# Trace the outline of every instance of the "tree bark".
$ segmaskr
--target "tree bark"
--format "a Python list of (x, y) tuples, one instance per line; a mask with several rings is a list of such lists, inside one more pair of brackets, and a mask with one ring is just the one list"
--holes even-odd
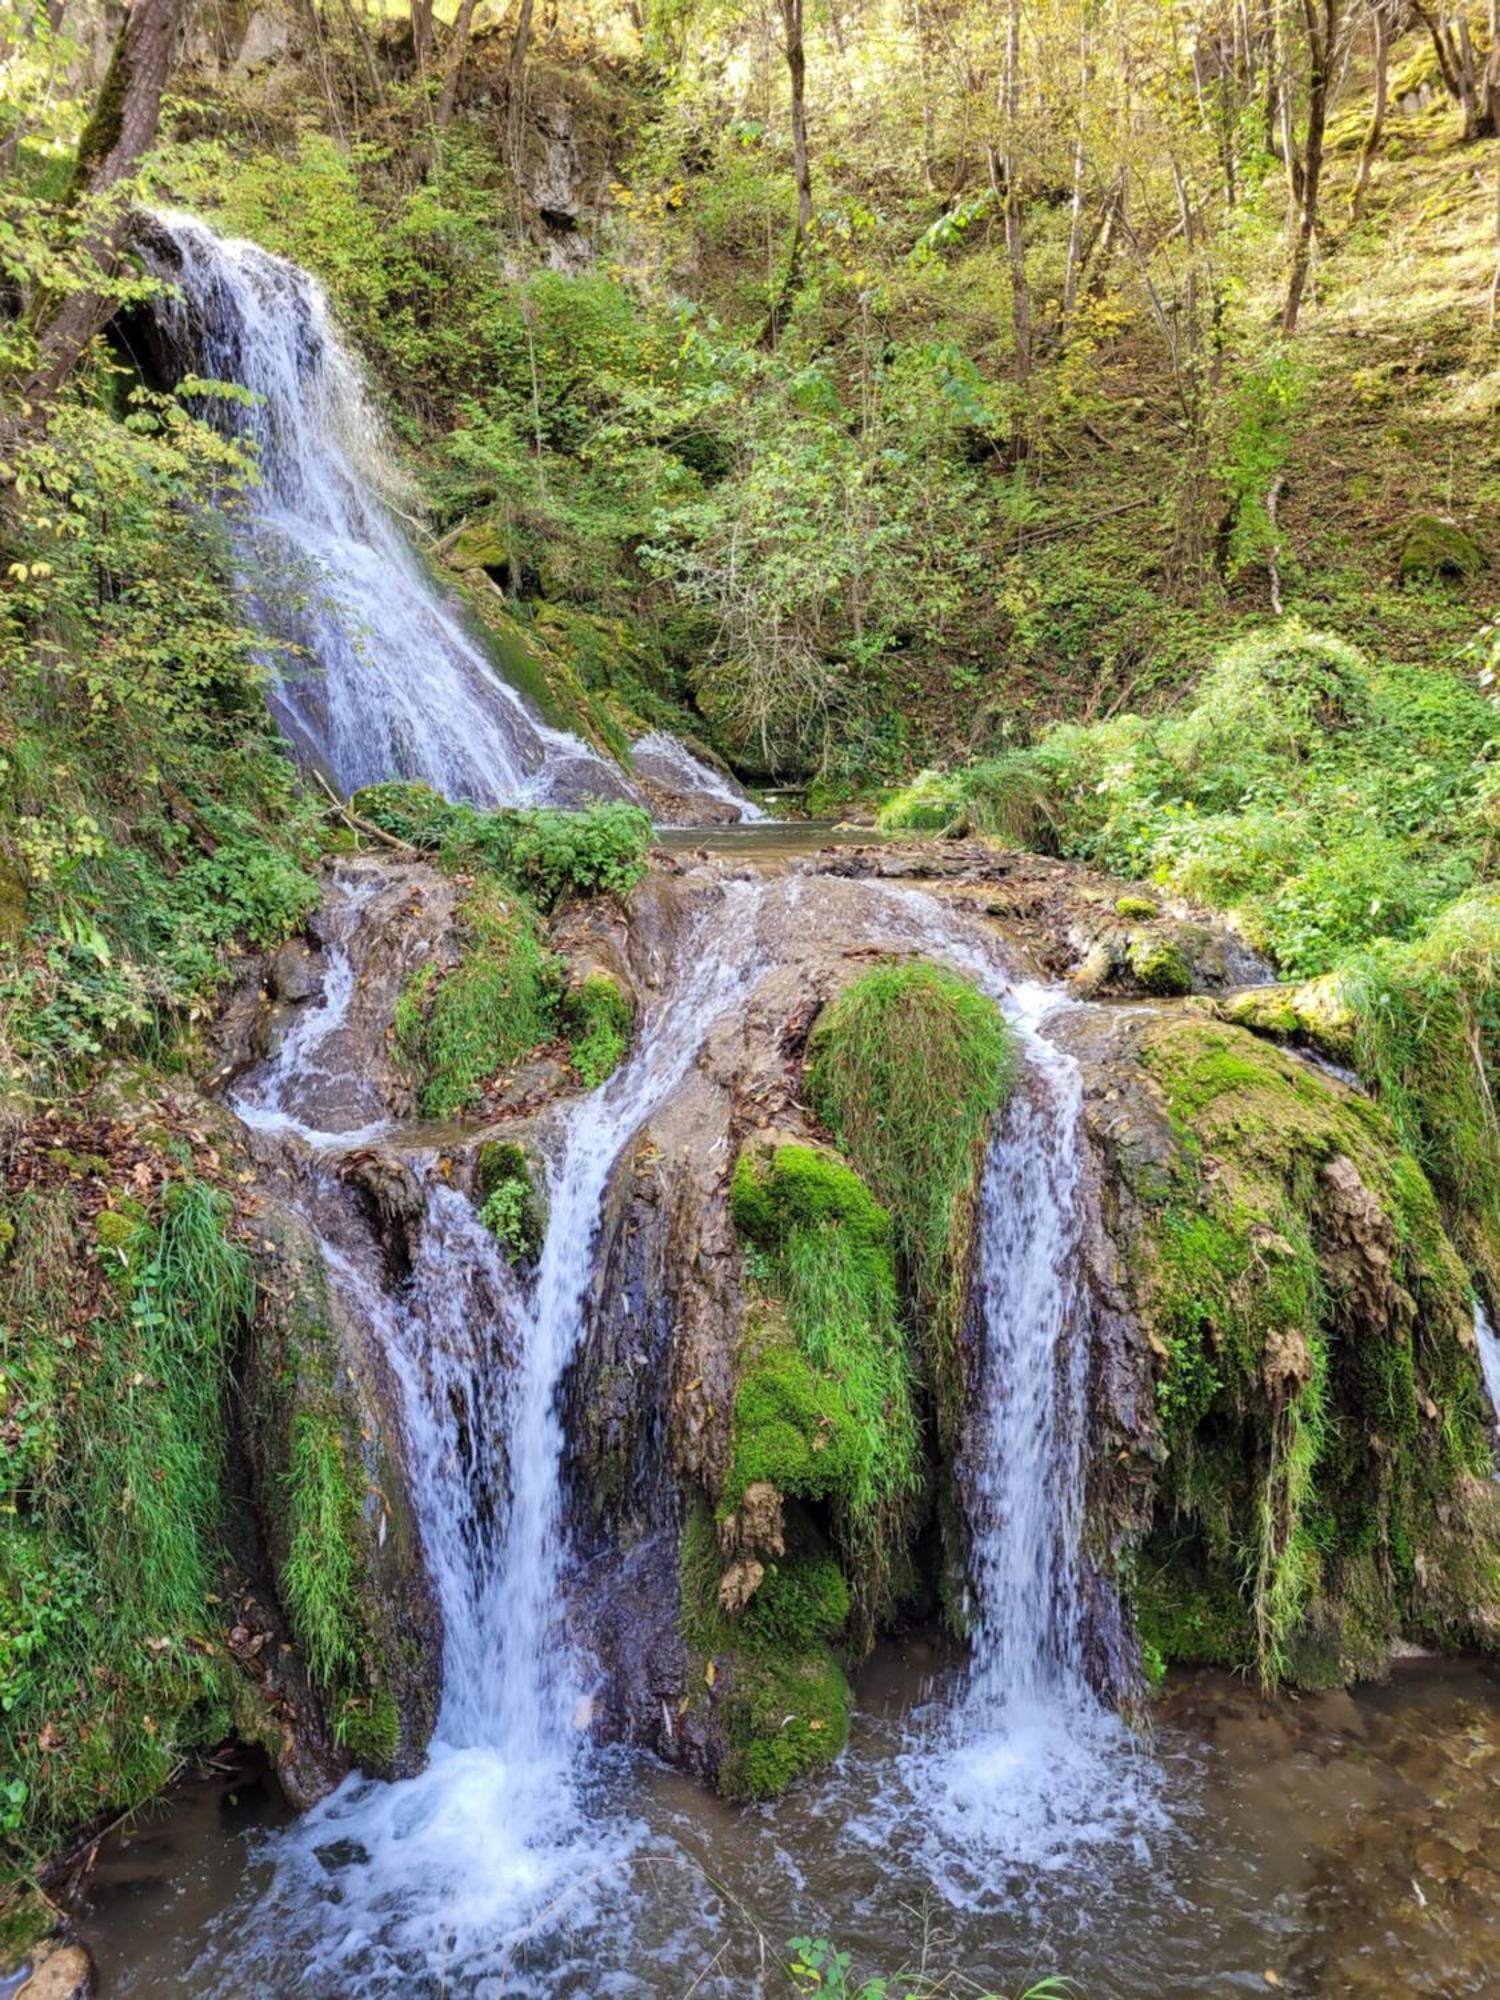
[(1299, 210), (1288, 289), (1281, 319), (1282, 332), (1289, 337), (1295, 333), (1308, 277), (1318, 223), (1318, 205), (1323, 165), (1328, 101), (1337, 36), (1339, 0), (1301, 0), (1307, 38), (1309, 91), (1306, 136), (1301, 168)]
[(797, 241), (798, 245), (812, 223), (812, 203), (806, 114), (806, 63), (803, 0), (778, 0), (784, 35), (784, 50), (790, 89), (794, 169), (798, 203)]
[(1373, 162), (1381, 144), (1388, 105), (1390, 32), (1389, 18), (1382, 0), (1373, 0), (1372, 13), (1375, 41), (1375, 74), (1372, 110), (1361, 148), (1356, 177), (1350, 200), (1351, 223), (1359, 221), (1368, 189)]
[(507, 91), (507, 146), (512, 174), (519, 191), (522, 185), (526, 64), (533, 14), (533, 0), (522, 0), (509, 59)]
[[(155, 141), (162, 94), (168, 76), (184, 0), (135, 0), (119, 33), (99, 96), (81, 138), (69, 198), (100, 195), (131, 174)], [(29, 401), (53, 398), (110, 315), (112, 308), (101, 287), (88, 286), (67, 295), (40, 330), (38, 362), (24, 392)], [(121, 226), (118, 221), (101, 231), (85, 248), (103, 280), (117, 262)]]
[(425, 75), (431, 54), (434, 30), (433, 20), (434, 10), (434, 0), (410, 0), (410, 11), (414, 56), (419, 74)]
[(462, 0), (447, 56), (442, 90), (436, 114), (436, 126), (439, 131), (445, 130), (450, 122), (455, 106), (460, 75), (467, 49), (476, 0)]
[(1020, 12), (1022, 0), (1011, 0), (1007, 19), (1004, 80), (1004, 106), (1006, 125), (1006, 147), (1002, 162), (1005, 237), (1012, 288), (1012, 315), (1018, 385), (1024, 390), (1029, 381), (1032, 359), (1032, 311), (1026, 264), (1026, 245), (1020, 192), (1017, 149), (1020, 97)]

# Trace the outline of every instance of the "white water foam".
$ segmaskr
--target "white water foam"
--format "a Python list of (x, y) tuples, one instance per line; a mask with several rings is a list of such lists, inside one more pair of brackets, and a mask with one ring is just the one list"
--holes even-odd
[(327, 769), (343, 792), (397, 777), (425, 781), (448, 797), (488, 805), (630, 795), (622, 776), (577, 738), (550, 727), (498, 676), (424, 573), (388, 504), (395, 458), (318, 284), (306, 271), (245, 241), (221, 236), (192, 215), (157, 213), (140, 234), (147, 267), (177, 288), (154, 308), (177, 362), (188, 361), (199, 378), (240, 384), (256, 402), (213, 402), (207, 414), (258, 448), (260, 483), (234, 534), (252, 612), (279, 648), (271, 655), (278, 713), (293, 742)]

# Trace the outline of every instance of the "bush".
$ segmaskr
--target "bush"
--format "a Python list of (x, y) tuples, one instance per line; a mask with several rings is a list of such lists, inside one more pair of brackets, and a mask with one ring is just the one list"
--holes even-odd
[(364, 788), (350, 801), (356, 813), (400, 839), (437, 854), (444, 867), (463, 872), (486, 870), (526, 892), (543, 912), (550, 912), (566, 894), (627, 896), (645, 872), (645, 855), (651, 839), (651, 819), (642, 809), (622, 802), (601, 803), (577, 810), (547, 808), (481, 810), (464, 804), (452, 805), (424, 785), (393, 783)]

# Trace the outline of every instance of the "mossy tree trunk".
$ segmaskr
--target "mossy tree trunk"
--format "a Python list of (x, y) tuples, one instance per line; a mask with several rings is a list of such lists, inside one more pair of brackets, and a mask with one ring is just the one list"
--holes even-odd
[[(161, 102), (182, 15), (183, 0), (134, 0), (119, 34), (99, 96), (80, 140), (73, 182), (73, 198), (99, 197), (132, 173), (155, 141)], [(102, 285), (88, 285), (65, 296), (40, 331), (37, 366), (25, 390), (29, 400), (44, 401), (54, 397), (113, 310)], [(89, 243), (88, 252), (103, 279), (117, 260), (121, 224), (118, 216)]]

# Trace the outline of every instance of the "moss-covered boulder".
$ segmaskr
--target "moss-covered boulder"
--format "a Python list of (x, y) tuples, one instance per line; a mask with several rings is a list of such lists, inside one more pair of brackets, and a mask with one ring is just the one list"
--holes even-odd
[(1404, 581), (1428, 581), (1436, 578), (1468, 583), (1486, 567), (1486, 553), (1472, 536), (1451, 519), (1431, 514), (1420, 514), (1412, 520), (1403, 538), (1398, 561), (1399, 573)]
[(330, 1734), (349, 1759), (374, 1776), (403, 1776), (419, 1768), (435, 1718), (440, 1684), (441, 1623), (411, 1506), (395, 1394), (383, 1362), (344, 1313), (329, 1284), (317, 1242), (304, 1222), (287, 1212), (268, 1209), (259, 1219), (259, 1306), (244, 1362), (242, 1406), (243, 1438), (278, 1595), (292, 1635), (324, 1704)]
[(683, 1641), (703, 1668), (699, 1704), (710, 1716), (716, 1782), (727, 1797), (767, 1797), (843, 1748), (852, 1696), (833, 1642), (846, 1632), (852, 1653), (864, 1651), (901, 1592), (921, 1473), (911, 1365), (899, 1313), (891, 1220), (856, 1173), (831, 1152), (773, 1132), (745, 1147), (732, 1180), (731, 1207), (745, 1262), (747, 1297), (732, 1409), (729, 1462), (716, 1515), (702, 1505), (684, 1535), (681, 1584)]
[(1500, 1494), (1492, 1480), (1490, 1424), (1474, 1350), (1471, 1292), (1424, 1176), (1379, 1109), (1293, 1056), (1236, 1028), (1178, 1013), (1134, 1023), (1118, 1055), (1139, 1065), (1144, 1104), (1120, 1121), (1121, 1210), (1136, 1303), (1154, 1352), (1162, 1459), (1155, 1476), (1154, 1526), (1138, 1562), (1137, 1614), (1149, 1657), (1219, 1664), (1316, 1687), (1381, 1670), (1399, 1637), (1441, 1645), (1500, 1643)]

